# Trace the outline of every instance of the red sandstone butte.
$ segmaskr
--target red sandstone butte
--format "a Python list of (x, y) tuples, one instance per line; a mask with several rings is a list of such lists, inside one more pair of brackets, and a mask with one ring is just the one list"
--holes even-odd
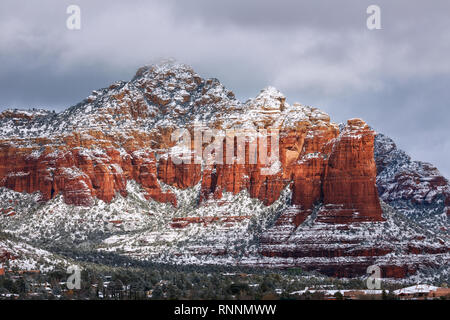
[[(289, 186), (292, 191), (292, 203), (298, 209), (288, 212), (294, 225), (298, 225), (309, 215), (315, 203), (324, 203), (319, 215), (319, 221), (331, 223), (350, 223), (354, 221), (382, 221), (381, 209), (375, 185), (376, 169), (373, 156), (374, 132), (360, 119), (351, 119), (341, 134), (336, 127), (329, 125), (315, 128), (303, 127), (281, 131), (279, 144), (280, 162), (279, 171), (267, 176), (260, 170), (264, 167), (260, 158), (256, 164), (248, 164), (248, 150), (245, 164), (217, 164), (204, 167), (203, 172), (200, 164), (191, 163), (175, 165), (169, 156), (163, 154), (157, 162), (154, 150), (147, 148), (135, 150), (131, 148), (124, 154), (115, 149), (113, 141), (106, 140), (104, 151), (85, 152), (91, 142), (75, 139), (65, 139), (70, 142), (64, 149), (47, 147), (39, 156), (32, 156), (33, 150), (7, 145), (0, 145), (0, 185), (16, 191), (32, 193), (38, 191), (42, 194), (42, 200), (46, 201), (61, 193), (68, 204), (90, 206), (96, 198), (109, 202), (118, 194), (127, 196), (126, 181), (132, 179), (139, 183), (147, 193), (148, 197), (161, 202), (169, 202), (176, 206), (177, 200), (173, 193), (162, 190), (159, 181), (183, 189), (194, 186), (201, 181), (200, 200), (221, 199), (223, 192), (237, 193), (246, 189), (251, 197), (259, 199), (268, 206), (278, 199), (283, 188)], [(145, 146), (152, 136), (140, 137), (139, 145)], [(278, 224), (287, 219), (282, 215)]]

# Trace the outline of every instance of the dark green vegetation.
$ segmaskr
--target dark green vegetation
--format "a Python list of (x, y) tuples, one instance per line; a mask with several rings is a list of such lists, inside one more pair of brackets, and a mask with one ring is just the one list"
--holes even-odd
[[(269, 271), (260, 269), (238, 268), (227, 268), (219, 266), (194, 266), (154, 265), (146, 268), (128, 267), (113, 267), (91, 263), (85, 265), (81, 273), (81, 290), (68, 290), (65, 282), (69, 275), (63, 270), (56, 271), (46, 274), (21, 274), (17, 272), (10, 272), (0, 278), (0, 294), (2, 299), (126, 299), (241, 299), (323, 299), (325, 294), (307, 292), (302, 295), (293, 295), (289, 293), (309, 288), (342, 289), (365, 289), (365, 280), (350, 280), (346, 281), (303, 272), (299, 269)], [(384, 287), (391, 290), (398, 287)], [(383, 298), (393, 298), (387, 295)]]

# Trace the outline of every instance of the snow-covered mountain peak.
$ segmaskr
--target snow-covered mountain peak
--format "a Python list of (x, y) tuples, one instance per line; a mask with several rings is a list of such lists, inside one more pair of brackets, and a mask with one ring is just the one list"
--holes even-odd
[(256, 98), (250, 100), (249, 103), (250, 106), (253, 106), (254, 109), (259, 108), (261, 109), (280, 110), (284, 109), (286, 102), (286, 97), (278, 90), (275, 87), (269, 86), (260, 91)]
[(397, 147), (392, 139), (382, 134), (377, 134), (375, 139), (374, 148), (374, 155), (377, 167), (377, 185), (380, 197), (390, 205), (396, 209), (402, 211), (402, 213), (420, 223), (436, 230), (447, 230), (448, 218), (450, 215), (450, 182), (444, 177), (443, 177), (437, 168), (431, 164), (424, 162), (412, 160), (410, 156), (405, 152)]
[(27, 110), (15, 109), (9, 109), (2, 111), (0, 114), (0, 119), (4, 119), (9, 118), (7, 119), (22, 120), (30, 120), (39, 117), (47, 116), (48, 114), (52, 113), (52, 111), (41, 109), (31, 109)]
[(148, 65), (138, 69), (133, 79), (139, 79), (144, 78), (154, 80), (158, 80), (162, 81), (170, 79), (175, 80), (183, 80), (195, 78), (200, 78), (200, 76), (195, 72), (191, 66), (184, 64), (178, 63), (171, 61), (167, 61), (159, 64)]

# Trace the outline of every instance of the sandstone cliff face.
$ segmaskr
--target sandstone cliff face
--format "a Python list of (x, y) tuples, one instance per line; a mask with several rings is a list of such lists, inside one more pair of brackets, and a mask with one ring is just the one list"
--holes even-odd
[(132, 179), (140, 183), (148, 193), (148, 197), (161, 202), (170, 202), (176, 206), (175, 196), (169, 192), (163, 192), (157, 179), (156, 162), (153, 152), (135, 152), (121, 156), (117, 150), (110, 148), (103, 151), (96, 150), (89, 152), (84, 149), (75, 148), (71, 150), (61, 151), (57, 149), (49, 153), (45, 151), (38, 156), (27, 150), (5, 147), (0, 150), (0, 157), (2, 161), (0, 165), (1, 186), (20, 192), (25, 192), (29, 193), (40, 192), (42, 201), (48, 201), (61, 193), (66, 203), (75, 205), (90, 206), (94, 204), (94, 197), (109, 203), (118, 193), (126, 197), (126, 180)]
[[(323, 213), (323, 219), (333, 223), (333, 218), (326, 219), (325, 216), (338, 217), (340, 213), (349, 215), (341, 221), (351, 222), (353, 218), (358, 221), (381, 220), (381, 215), (375, 185), (375, 167), (371, 156), (373, 148), (373, 133), (361, 123), (361, 127), (354, 129), (349, 122), (345, 133), (338, 138), (338, 130), (333, 127), (315, 131), (281, 133), (280, 150), (280, 169), (274, 174), (266, 175), (261, 173), (262, 164), (219, 164), (201, 169), (201, 165), (192, 163), (175, 165), (169, 156), (161, 157), (157, 165), (154, 151), (142, 149), (137, 151), (127, 150), (121, 154), (110, 141), (105, 149), (86, 149), (93, 141), (81, 139), (76, 146), (62, 148), (51, 146), (42, 151), (31, 148), (12, 147), (5, 143), (0, 150), (0, 185), (21, 192), (40, 192), (44, 202), (62, 193), (67, 204), (90, 206), (95, 197), (109, 203), (118, 192), (126, 197), (126, 181), (132, 179), (141, 184), (151, 199), (176, 204), (175, 196), (169, 192), (163, 192), (158, 181), (183, 189), (194, 186), (201, 181), (201, 199), (220, 199), (224, 191), (236, 194), (246, 189), (251, 195), (269, 205), (279, 198), (281, 190), (289, 185), (293, 189), (292, 203), (300, 208), (298, 214), (301, 218), (296, 218), (297, 225), (306, 217), (305, 213), (312, 209), (314, 204), (322, 201), (335, 207), (333, 213)], [(360, 213), (354, 217), (355, 211)]]
[(324, 210), (319, 213), (319, 221), (325, 222), (330, 220), (336, 222), (369, 221), (378, 221), (382, 220), (380, 213), (381, 209), (375, 184), (376, 178), (376, 169), (373, 154), (374, 134), (363, 121), (356, 119), (348, 120), (348, 124), (335, 146), (333, 151), (329, 158), (324, 180), (324, 203), (331, 205), (326, 205)]

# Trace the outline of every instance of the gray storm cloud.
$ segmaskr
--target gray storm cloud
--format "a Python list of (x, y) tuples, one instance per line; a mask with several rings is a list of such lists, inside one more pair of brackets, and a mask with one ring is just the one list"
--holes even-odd
[[(0, 3), (0, 109), (42, 107), (61, 110), (80, 101), (95, 89), (106, 86), (113, 81), (130, 79), (138, 67), (171, 56), (191, 66), (204, 77), (217, 77), (242, 100), (255, 96), (263, 86), (273, 85), (286, 94), (289, 100), (318, 107), (331, 114), (335, 121), (343, 121), (352, 117), (361, 117), (377, 130), (394, 138), (398, 144), (415, 158), (433, 163), (449, 178), (450, 174), (450, 143), (448, 137), (450, 66), (450, 26), (448, 1), (367, 1), (363, 0), (321, 1), (199, 1), (78, 1), (44, 0), (40, 1), (4, 0)], [(381, 7), (382, 30), (369, 31), (366, 27), (366, 7), (374, 3)], [(81, 7), (81, 30), (71, 31), (66, 28), (66, 7), (75, 3)]]

